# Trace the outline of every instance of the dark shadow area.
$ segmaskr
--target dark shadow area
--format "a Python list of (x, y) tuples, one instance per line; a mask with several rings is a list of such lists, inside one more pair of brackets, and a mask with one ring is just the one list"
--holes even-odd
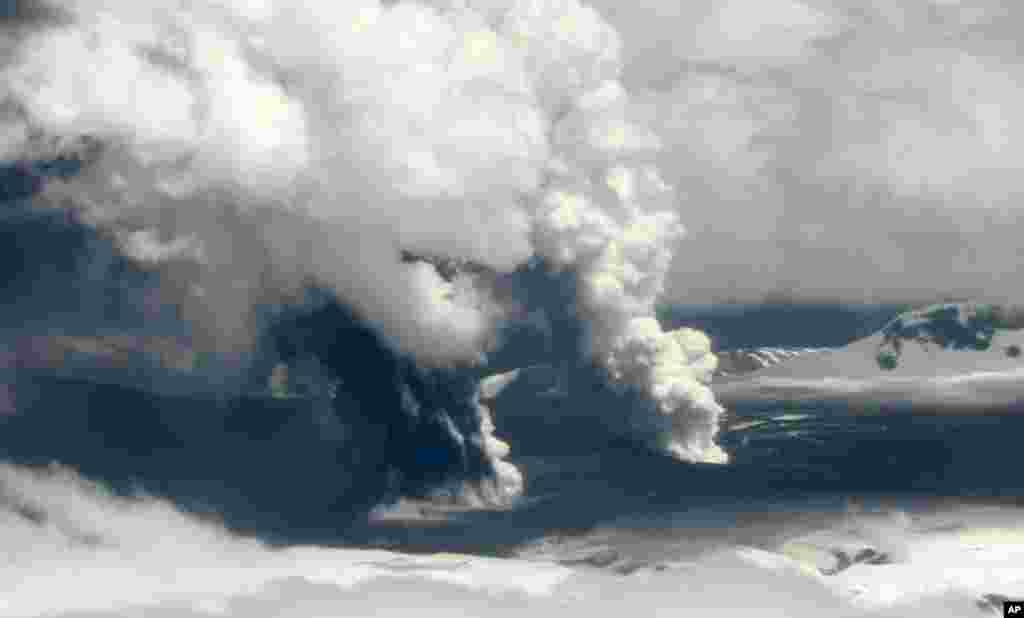
[[(61, 208), (35, 208), (25, 199), (4, 200), (0, 197), (0, 301), (0, 322), (3, 330), (13, 329), (33, 333), (63, 331), (91, 333), (142, 329), (151, 332), (184, 334), (188, 329), (180, 323), (174, 306), (162, 306), (156, 301), (160, 281), (157, 273), (141, 269), (120, 254), (113, 240), (84, 224), (73, 210)], [(21, 183), (32, 184), (32, 191), (38, 190), (47, 177), (34, 168), (13, 166), (4, 169), (0, 165), (0, 191), (21, 191)]]
[(302, 309), (286, 311), (268, 330), (262, 348), (272, 350), (279, 361), (290, 362), (305, 356), (317, 358), (330, 375), (338, 378), (340, 395), (335, 401), (335, 414), (352, 433), (351, 448), (359, 450), (359, 461), (380, 460), (374, 469), (396, 477), (398, 494), (416, 495), (449, 482), (488, 478), (493, 472), (484, 454), (479, 429), (479, 416), (473, 401), (475, 381), (471, 375), (458, 369), (422, 368), (406, 357), (397, 354), (343, 305), (332, 299), (311, 312)]
[[(606, 419), (622, 418), (635, 399), (610, 391), (596, 369), (581, 361), (582, 325), (573, 312), (575, 293), (572, 272), (555, 273), (538, 261), (495, 280), (498, 293), (518, 300), (522, 314), (543, 317), (514, 323), (487, 368), (427, 369), (398, 354), (341, 301), (313, 284), (301, 305), (262, 307), (260, 337), (254, 349), (229, 369), (245, 379), (210, 393), (148, 391), (127, 364), (116, 383), (63, 375), (46, 367), (5, 369), (0, 382), (13, 386), (15, 406), (0, 417), (0, 460), (35, 465), (61, 462), (122, 492), (140, 491), (169, 498), (185, 509), (223, 519), (229, 527), (281, 543), (387, 543), (406, 550), (509, 553), (522, 543), (553, 532), (576, 532), (633, 513), (667, 513), (712, 504), (864, 493), (1018, 499), (1024, 492), (1015, 460), (1015, 441), (1024, 428), (1024, 416), (916, 417), (848, 417), (724, 433), (719, 440), (735, 461), (729, 466), (683, 464), (619, 437)], [(51, 328), (94, 336), (103, 328), (188, 331), (173, 311), (146, 312), (145, 293), (159, 276), (134, 267), (106, 240), (62, 210), (32, 211), (23, 204), (45, 178), (63, 175), (63, 167), (8, 168), (7, 200), (0, 204), (0, 275), (3, 281), (3, 320), (12, 332), (41, 324), (34, 336), (49, 337)], [(542, 398), (534, 388), (506, 398), (495, 414), (499, 436), (512, 442), (512, 459), (526, 474), (527, 498), (513, 509), (445, 515), (441, 522), (365, 520), (368, 510), (404, 496), (421, 497), (492, 477), (473, 397), (478, 375), (538, 363), (552, 363), (565, 379)], [(899, 309), (780, 305), (716, 313), (667, 312), (667, 325), (706, 328), (719, 347), (839, 345), (880, 329)], [(269, 383), (281, 366), (310, 382), (304, 393), (274, 392)], [(762, 411), (767, 417), (784, 411), (784, 402), (773, 402)], [(832, 410), (800, 410), (826, 419)], [(188, 370), (214, 376), (206, 367)]]
[[(725, 432), (719, 441), (732, 457), (730, 465), (685, 464), (603, 432), (597, 419), (614, 411), (593, 409), (590, 423), (577, 415), (560, 418), (557, 404), (538, 403), (535, 395), (520, 402), (533, 407), (533, 412), (499, 424), (499, 434), (513, 443), (513, 460), (526, 475), (527, 499), (510, 512), (456, 514), (443, 523), (410, 520), (378, 522), (362, 533), (367, 538), (385, 538), (403, 551), (447, 551), (513, 555), (523, 545), (541, 537), (581, 535), (622, 518), (693, 518), (696, 535), (701, 525), (727, 529), (730, 517), (775, 517), (761, 513), (763, 509), (806, 510), (809, 518), (821, 504), (835, 503), (838, 509), (844, 496), (876, 496), (897, 499), (952, 499), (994, 503), (1024, 504), (1024, 481), (1019, 474), (1017, 437), (1024, 429), (1024, 415), (896, 416), (827, 418), (834, 410), (804, 408), (793, 412), (822, 414), (823, 420), (810, 419), (756, 430)], [(765, 407), (764, 414), (778, 416), (784, 407)], [(701, 512), (711, 519), (701, 524)], [(510, 396), (503, 403), (518, 405)]]
[(712, 340), (713, 350), (745, 349), (763, 347), (839, 347), (877, 332), (895, 316), (908, 308), (903, 306), (857, 306), (834, 304), (802, 304), (778, 303), (746, 306), (701, 307), (669, 306), (659, 308), (659, 318), (666, 328), (689, 327), (704, 331)]
[[(341, 541), (346, 527), (376, 505), (404, 496), (421, 496), (440, 490), (455, 494), (464, 484), (491, 478), (494, 472), (482, 446), (472, 371), (423, 368), (397, 352), (332, 294), (312, 285), (299, 305), (257, 307), (262, 332), (253, 350), (219, 357), (190, 339), (191, 324), (182, 320), (175, 307), (151, 296), (163, 283), (159, 269), (143, 270), (119, 253), (114, 243), (80, 221), (70, 209), (33, 207), (28, 201), (50, 179), (75, 175), (80, 164), (68, 161), (10, 163), (0, 169), (0, 300), (0, 353), (0, 382), (6, 398), (0, 417), (0, 460), (35, 465), (57, 462), (77, 468), (82, 474), (125, 492), (139, 491), (169, 498), (186, 509), (223, 518), (230, 527), (293, 543), (321, 537)], [(152, 334), (172, 335), (179, 357), (198, 356), (178, 369), (139, 365), (137, 358)], [(275, 396), (267, 384), (276, 367), (307, 371), (312, 388), (300, 395)], [(102, 371), (78, 371), (69, 359), (72, 355), (81, 366), (101, 365)], [(192, 379), (208, 388), (194, 391), (187, 386)], [(147, 385), (163, 380), (158, 394)]]
[(267, 398), (168, 397), (128, 387), (38, 376), (22, 376), (18, 383), (19, 414), (0, 418), (0, 456), (8, 462), (41, 466), (55, 461), (76, 468), (83, 475), (127, 494), (140, 493), (169, 498), (186, 510), (223, 519), (232, 528), (254, 532), (295, 533), (301, 538), (304, 530), (327, 525), (331, 518), (345, 514), (345, 504), (336, 504), (349, 481), (338, 454), (338, 446), (322, 439), (309, 402), (277, 401)]
[(290, 541), (329, 537), (341, 541), (344, 529), (371, 508), (403, 496), (422, 496), (439, 489), (458, 490), (463, 482), (489, 479), (494, 473), (483, 450), (477, 413), (472, 401), (474, 381), (456, 370), (426, 370), (399, 356), (340, 304), (333, 300), (318, 309), (283, 313), (268, 331), (251, 367), (251, 392), (258, 393), (271, 365), (311, 357), (322, 364), (324, 377), (334, 380), (328, 395), (274, 398), (264, 387), (264, 395), (237, 395), (226, 388), (223, 396), (183, 392), (179, 395), (158, 394), (132, 386), (128, 367), (122, 385), (55, 377), (49, 370), (16, 370), (9, 376), (16, 388), (17, 412), (0, 418), (0, 458), (17, 463), (43, 464), (55, 461), (78, 468), (83, 474), (124, 491), (138, 490), (170, 498), (187, 509), (222, 516), (230, 527)]
[(5, 0), (0, 3), (0, 26), (15, 25), (38, 25), (58, 22), (67, 18), (61, 9), (50, 3), (42, 2), (38, 0)]

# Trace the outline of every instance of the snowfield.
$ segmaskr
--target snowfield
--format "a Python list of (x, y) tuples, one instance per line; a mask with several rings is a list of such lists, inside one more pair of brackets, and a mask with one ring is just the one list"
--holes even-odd
[[(926, 324), (922, 332), (889, 328), (841, 348), (818, 354), (799, 356), (761, 370), (734, 377), (721, 377), (715, 384), (715, 393), (726, 407), (739, 407), (752, 402), (795, 400), (848, 404), (852, 409), (872, 413), (880, 409), (920, 413), (957, 412), (965, 409), (1009, 413), (1024, 409), (1024, 363), (1019, 355), (1024, 339), (1024, 329), (994, 328), (989, 334), (979, 323), (964, 331), (979, 345), (958, 347), (958, 340), (943, 339), (942, 315), (930, 322), (919, 317), (928, 310), (903, 315), (893, 322), (898, 326)], [(891, 369), (881, 363), (889, 357), (896, 341), (899, 352)], [(945, 305), (959, 310), (966, 313), (963, 305)]]

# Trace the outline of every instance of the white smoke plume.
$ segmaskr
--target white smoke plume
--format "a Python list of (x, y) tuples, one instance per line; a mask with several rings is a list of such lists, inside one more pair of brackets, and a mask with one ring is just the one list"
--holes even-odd
[[(159, 227), (161, 238), (196, 237), (210, 270), (224, 275), (198, 292), (219, 323), (236, 319), (240, 309), (258, 300), (259, 274), (269, 265), (287, 274), (322, 278), (409, 353), (440, 362), (471, 358), (480, 353), (491, 321), (486, 302), (456, 295), (462, 287), (446, 286), (431, 269), (398, 263), (398, 248), (448, 255), (463, 255), (503, 268), (522, 260), (528, 251), (524, 230), (516, 234), (506, 211), (510, 196), (529, 189), (531, 145), (521, 129), (481, 110), (517, 119), (517, 103), (496, 90), (504, 72), (480, 62), (479, 75), (472, 75), (473, 59), (457, 47), (461, 26), (422, 7), (387, 11), (373, 4), (344, 4), (321, 16), (313, 9), (268, 8), (264, 15), (245, 7), (195, 3), (173, 10), (154, 5), (82, 2), (66, 5), (73, 23), (45, 28), (26, 35), (4, 77), (7, 105), (18, 110), (29, 135), (55, 136), (67, 144), (86, 137), (103, 143), (102, 152), (80, 177), (50, 192), (70, 196), (98, 226)], [(263, 257), (239, 255), (251, 238), (264, 239), (272, 255), (256, 264), (239, 264)], [(490, 104), (472, 109), (474, 83), (481, 83)], [(423, 85), (403, 94), (398, 86), (410, 87), (418, 74)], [(396, 37), (409, 39), (405, 50), (388, 42)], [(238, 210), (247, 211), (249, 229), (240, 222)], [(408, 30), (419, 22), (418, 37)]]
[(574, 100), (573, 105), (556, 126), (556, 155), (568, 151), (553, 169), (535, 226), (539, 252), (557, 265), (576, 268), (579, 279), (579, 316), (588, 323), (590, 354), (608, 373), (615, 385), (640, 392), (644, 402), (626, 414), (636, 435), (645, 436), (657, 447), (687, 461), (726, 462), (727, 456), (714, 443), (721, 408), (706, 385), (717, 364), (707, 337), (689, 329), (664, 333), (654, 316), (654, 304), (662, 292), (673, 249), (684, 231), (674, 210), (673, 193), (648, 161), (659, 144), (657, 138), (642, 126), (630, 121), (628, 96), (617, 81), (605, 80)]
[(573, 1), (547, 2), (520, 2), (501, 7), (496, 3), (462, 3), (458, 5), (482, 6), (499, 34), (525, 50), (525, 62), (539, 77), (538, 96), (549, 109), (551, 158), (547, 164), (533, 219), (533, 238), (537, 252), (555, 266), (575, 269), (579, 282), (578, 315), (588, 326), (588, 355), (607, 372), (614, 386), (640, 393), (643, 403), (623, 412), (636, 436), (683, 460), (721, 462), (728, 458), (713, 442), (721, 409), (706, 385), (716, 364), (707, 338), (693, 331), (664, 332), (654, 317), (654, 303), (662, 292), (674, 245), (684, 233), (674, 210), (674, 195), (651, 163), (660, 144), (656, 135), (634, 118), (630, 98), (618, 80), (621, 70), (619, 35), (592, 9)]
[(723, 461), (725, 455), (713, 443), (720, 408), (705, 385), (715, 364), (706, 338), (688, 331), (664, 333), (654, 318), (653, 305), (663, 289), (675, 243), (682, 237), (673, 192), (656, 170), (659, 139), (640, 119), (619, 79), (622, 65), (619, 36), (598, 12), (574, 0), (379, 4), (376, 0), (301, 3), (192, 0), (174, 5), (75, 0), (56, 5), (63, 17), (48, 25), (17, 30), (18, 43), (1, 75), (6, 109), (3, 152), (28, 152), (42, 142), (61, 148), (96, 142), (84, 172), (65, 183), (51, 183), (45, 195), (53, 202), (71, 201), (94, 225), (115, 231), (129, 254), (168, 259), (185, 253), (203, 262), (211, 276), (200, 285), (186, 285), (193, 315), (222, 333), (245, 332), (237, 317), (266, 297), (268, 280), (288, 289), (311, 277), (331, 286), (402, 350), (426, 362), (447, 363), (479, 360), (502, 311), (470, 276), (447, 282), (429, 264), (400, 262), (400, 249), (424, 255), (470, 259), (503, 272), (536, 255), (578, 274), (579, 316), (589, 326), (589, 355), (618, 386), (640, 395), (643, 403), (623, 412), (645, 440), (686, 460)]

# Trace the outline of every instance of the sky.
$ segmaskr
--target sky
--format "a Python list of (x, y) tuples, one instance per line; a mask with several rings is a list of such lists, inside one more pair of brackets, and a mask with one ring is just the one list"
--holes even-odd
[[(599, 13), (575, 32), (604, 32), (591, 42), (579, 34), (580, 49), (600, 50), (590, 80), (617, 76), (629, 94), (627, 115), (657, 135), (659, 173), (676, 188), (673, 207), (687, 234), (675, 243), (664, 299), (687, 304), (784, 298), (913, 304), (944, 298), (1017, 299), (1013, 277), (1018, 260), (1021, 122), (1019, 113), (1024, 77), (1018, 32), (1024, 11), (1011, 0), (909, 0), (897, 4), (868, 0), (747, 0), (675, 2), (598, 0), (594, 3), (556, 2), (547, 17), (592, 7)], [(431, 69), (452, 88), (431, 95), (403, 90), (409, 56), (390, 50), (386, 60), (377, 45), (400, 35), (415, 3), (389, 3), (397, 17), (347, 50), (294, 46), (296, 28), (307, 27), (298, 11), (279, 21), (277, 48), (268, 53), (290, 75), (280, 118), (250, 141), (241, 139), (245, 118), (231, 120), (212, 107), (208, 120), (217, 126), (200, 160), (229, 178), (246, 168), (255, 172), (245, 180), (261, 198), (307, 163), (345, 153), (346, 165), (327, 165), (335, 179), (324, 192), (391, 204), (378, 212), (403, 212), (402, 218), (378, 217), (369, 223), (398, 229), (402, 244), (427, 251), (444, 250), (506, 269), (542, 249), (526, 236), (528, 212), (514, 205), (518, 191), (532, 192), (536, 175), (553, 146), (540, 135), (553, 108), (489, 92), (487, 115), (477, 114), (467, 80), (480, 83), (481, 74)], [(91, 130), (158, 140), (190, 140), (188, 120), (174, 109), (199, 96), (125, 60), (117, 69), (142, 76), (134, 102), (146, 108), (147, 121), (137, 120), (110, 95), (119, 85), (99, 78), (89, 88), (56, 81), (48, 96), (58, 98), (79, 87), (79, 105), (93, 104), (98, 112), (60, 119), (44, 97), (17, 86), (14, 99), (35, 110), (35, 122), (66, 133), (72, 121)], [(331, 100), (301, 92), (299, 75), (318, 74), (332, 84), (335, 64), (351, 68), (361, 95)], [(228, 69), (208, 78), (225, 106), (245, 88), (275, 104), (273, 85)], [(268, 2), (197, 3), (192, 10), (207, 17), (219, 7), (250, 21), (275, 11)], [(540, 91), (505, 59), (485, 70), (492, 86)], [(45, 74), (45, 54), (70, 54), (80, 43), (68, 36), (37, 44), (37, 59), (22, 66)], [(488, 319), (468, 314), (448, 340), (473, 348)], [(444, 11), (463, 6), (494, 21), (502, 2), (435, 0), (426, 4)], [(368, 304), (372, 286), (343, 278), (335, 283)], [(84, 1), (58, 4), (75, 11), (105, 12), (112, 5)], [(18, 151), (19, 122), (6, 124), (4, 150)], [(417, 44), (427, 51), (435, 24), (420, 21)], [(141, 41), (152, 34), (115, 32), (107, 22), (105, 35)], [(340, 109), (374, 109), (366, 125)], [(388, 301), (382, 298), (371, 311), (390, 324)], [(449, 176), (430, 177), (429, 156), (431, 152)], [(460, 218), (465, 234), (431, 222)], [(116, 45), (90, 63), (117, 57)], [(207, 260), (223, 262), (217, 250), (207, 245)], [(408, 153), (406, 163), (377, 149)], [(340, 139), (359, 142), (357, 158)], [(404, 186), (397, 194), (379, 189), (388, 183)], [(390, 126), (371, 140), (365, 130)], [(275, 171), (274, 157), (292, 162)], [(341, 53), (328, 63), (310, 60)], [(381, 273), (385, 259), (370, 259)], [(188, 231), (203, 222), (177, 225)], [(196, 45), (219, 45), (213, 37)], [(353, 260), (345, 254), (323, 258)]]
[(624, 81), (642, 99), (663, 142), (662, 171), (678, 187), (680, 216), (690, 235), (679, 245), (666, 295), (679, 302), (750, 301), (769, 295), (862, 302), (921, 302), (946, 297), (1019, 298), (1013, 275), (1019, 262), (1022, 121), (1019, 111), (1024, 89), (1024, 52), (1017, 34), (1024, 19), (1024, 8), (1011, 0), (908, 0), (904, 2), (800, 0), (666, 2), (643, 0), (626, 4), (600, 0), (594, 4), (623, 37)]

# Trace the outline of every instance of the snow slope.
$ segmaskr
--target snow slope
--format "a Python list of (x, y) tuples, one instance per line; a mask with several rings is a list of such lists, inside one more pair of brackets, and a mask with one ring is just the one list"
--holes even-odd
[(966, 409), (1008, 412), (1016, 411), (1024, 399), (1024, 361), (1020, 355), (1024, 335), (1017, 312), (996, 308), (994, 318), (984, 305), (950, 304), (934, 306), (901, 315), (878, 333), (833, 351), (797, 357), (780, 364), (740, 376), (722, 376), (715, 383), (715, 392), (726, 406), (741, 407), (746, 403), (779, 400), (806, 400), (848, 404), (859, 411), (875, 412), (881, 409), (920, 412), (961, 411)]

